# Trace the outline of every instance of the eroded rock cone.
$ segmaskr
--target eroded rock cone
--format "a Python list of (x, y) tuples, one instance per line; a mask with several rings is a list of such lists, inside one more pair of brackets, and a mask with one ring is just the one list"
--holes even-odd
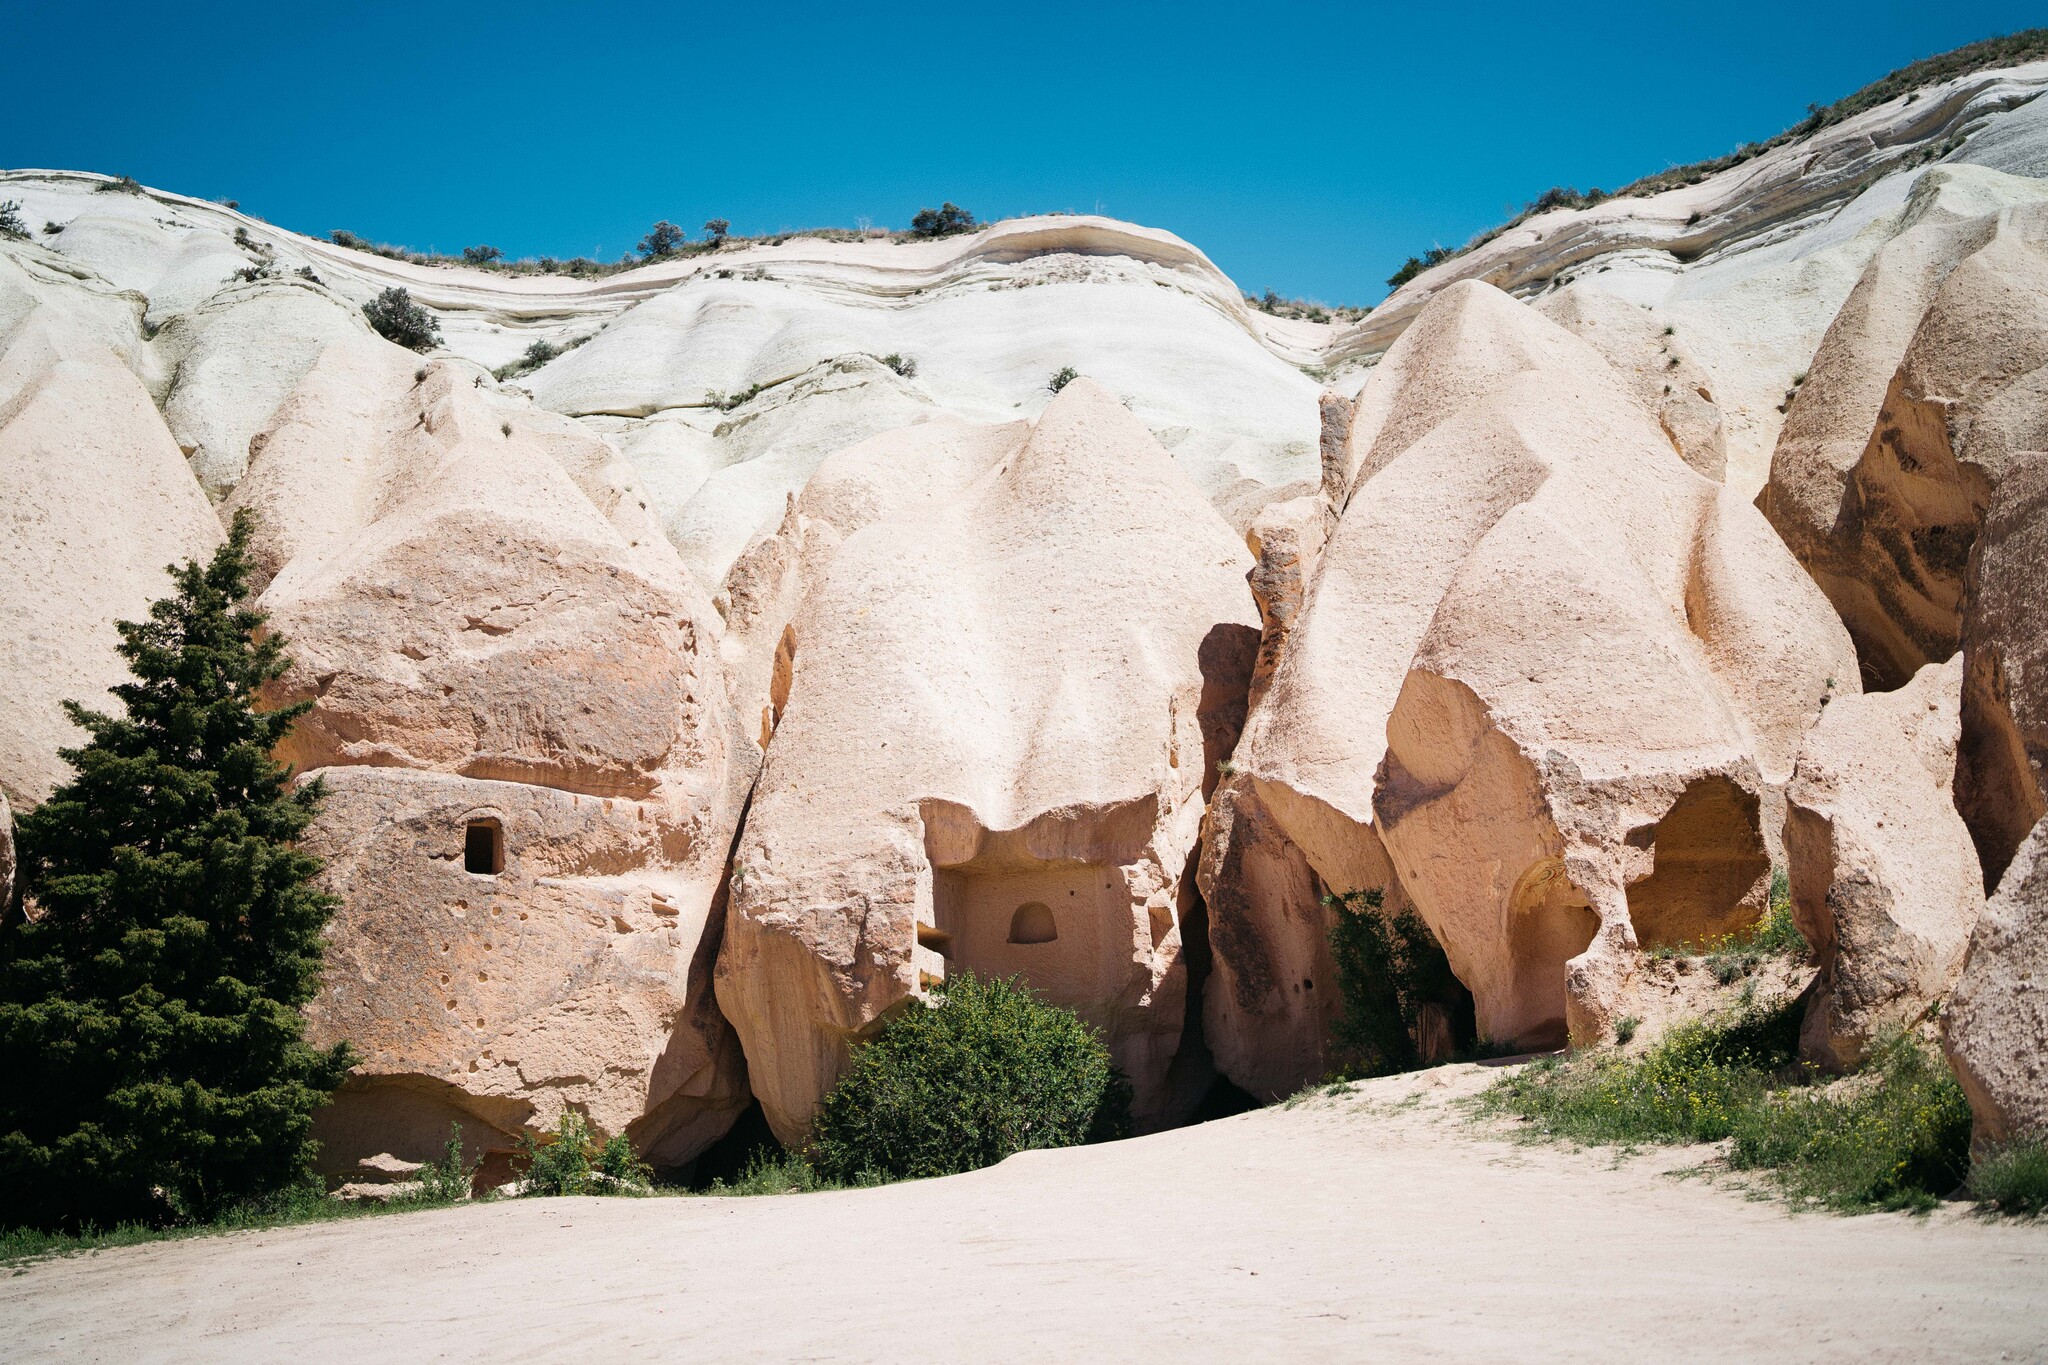
[(316, 1040), (350, 1039), (366, 1061), (319, 1120), (324, 1162), (338, 1175), (381, 1153), (412, 1162), (434, 1158), (457, 1120), (471, 1149), (507, 1149), (520, 1130), (548, 1129), (573, 1106), (600, 1136), (624, 1132), (653, 1163), (682, 1164), (720, 1135), (745, 1104), (744, 1063), (710, 996), (726, 859), (756, 760), (726, 701), (716, 614), (675, 558), (615, 457), (572, 423), (500, 398), (464, 364), (424, 366), (390, 347), (387, 360), (327, 354), (281, 409), (235, 499), (258, 510), (276, 574), (259, 602), (294, 659), (276, 699), (314, 701), (281, 754), (331, 793), (307, 839), (344, 904), (332, 924), (323, 993), (307, 1011)]
[(1185, 983), (1181, 936), (1194, 888), (1185, 875), (1201, 820), (1206, 779), (1237, 738), (1257, 637), (1245, 549), (1168, 455), (1107, 391), (1079, 379), (1048, 406), (1028, 441), (955, 497), (868, 524), (845, 539), (794, 618), (794, 673), (734, 864), (734, 897), (718, 974), (718, 999), (745, 1043), (752, 1085), (778, 1137), (799, 1141), (855, 1038), (950, 972), (1021, 976), (1099, 1026), (1134, 1085), (1140, 1122), (1168, 1119), (1177, 1100), (1168, 1076), (1182, 1039)]
[(1286, 650), (1246, 729), (1227, 802), (1250, 822), (1215, 819), (1204, 866), (1217, 962), (1208, 1033), (1223, 1071), (1256, 1091), (1314, 1072), (1321, 1059), (1295, 1052), (1323, 1034), (1333, 992), (1320, 942), (1329, 926), (1304, 891), (1380, 888), (1391, 910), (1413, 902), (1472, 991), (1483, 1035), (1528, 1046), (1601, 1037), (1630, 1005), (1638, 949), (1730, 932), (1760, 915), (1769, 883), (1767, 820), (1823, 696), (1854, 684), (1850, 644), (1828, 605), (1755, 511), (1685, 465), (1667, 435), (1593, 348), (1489, 286), (1466, 282), (1442, 291), (1391, 351), (1362, 397), (1351, 433), (1356, 481)]
[(1924, 668), (1908, 685), (1893, 692), (1846, 696), (1830, 704), (1805, 741), (1788, 794), (1785, 834), (1795, 923), (1815, 949), (1819, 970), (1802, 1033), (1801, 1056), (1830, 1072), (1852, 1070), (1884, 1031), (1910, 1026), (1953, 985), (1984, 901), (1974, 846), (1952, 799), (1962, 671), (1960, 659)]

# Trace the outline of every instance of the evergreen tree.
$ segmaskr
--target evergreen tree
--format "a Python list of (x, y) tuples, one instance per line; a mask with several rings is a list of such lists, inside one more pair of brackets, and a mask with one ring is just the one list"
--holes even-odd
[(322, 799), (317, 782), (289, 790), (286, 769), (269, 755), (310, 703), (259, 712), (257, 691), (286, 670), (282, 639), (256, 637), (264, 617), (245, 606), (251, 521), (245, 511), (209, 564), (170, 569), (177, 592), (152, 606), (148, 622), (117, 624), (133, 681), (114, 688), (127, 710), (121, 719), (65, 704), (90, 741), (62, 754), (77, 776), (18, 823), (21, 900), (0, 919), (0, 1178), (10, 1223), (56, 1228), (203, 1217), (304, 1184), (311, 1172), (310, 1118), (354, 1060), (345, 1043), (323, 1053), (306, 1044), (300, 1009), (317, 990), (323, 927), (336, 902), (312, 884), (321, 864), (294, 846)]

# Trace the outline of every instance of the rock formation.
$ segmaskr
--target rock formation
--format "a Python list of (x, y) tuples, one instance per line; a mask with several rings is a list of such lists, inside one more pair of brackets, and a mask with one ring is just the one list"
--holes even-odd
[(1925, 667), (1908, 685), (1893, 692), (1843, 696), (1830, 704), (1806, 738), (1788, 794), (1785, 834), (1795, 924), (1815, 950), (1819, 971), (1802, 1031), (1801, 1056), (1828, 1071), (1852, 1070), (1884, 1031), (1913, 1025), (1953, 985), (1984, 900), (1974, 848), (1952, 798), (1962, 676), (1960, 659)]
[(1204, 869), (1217, 967), (1207, 1031), (1222, 1070), (1259, 1094), (1318, 1065), (1280, 1042), (1320, 1037), (1333, 982), (1317, 975), (1326, 923), (1303, 888), (1382, 888), (1391, 907), (1412, 900), (1474, 995), (1483, 1034), (1530, 1045), (1599, 1037), (1625, 1008), (1637, 949), (1728, 932), (1758, 917), (1770, 870), (1764, 818), (1830, 685), (1854, 687), (1848, 643), (1825, 603), (1751, 508), (1685, 466), (1672, 442), (1597, 351), (1497, 291), (1468, 282), (1442, 292), (1389, 353), (1358, 407), (1351, 434), (1355, 482), (1298, 622), (1236, 754), (1229, 792), (1218, 800)]
[[(1856, 642), (1867, 687), (1896, 688), (1926, 663), (1944, 661), (1959, 648), (1965, 568), (1991, 496), (2018, 452), (2048, 447), (2048, 206), (2038, 201), (2038, 185), (1989, 186), (1982, 172), (1952, 195), (1932, 176), (1918, 186), (1903, 231), (1878, 252), (1830, 330), (1790, 411), (1762, 502), (1770, 518), (1840, 611)], [(1962, 217), (1998, 197), (2036, 201)]]
[(11, 569), (0, 588), (0, 792), (24, 807), (34, 806), (69, 774), (56, 750), (84, 740), (60, 705), (74, 699), (95, 710), (119, 710), (105, 689), (128, 676), (116, 649), (115, 621), (145, 619), (149, 603), (169, 590), (165, 566), (210, 554), (221, 538), (220, 527), (144, 386), (130, 367), (130, 357), (145, 354), (138, 328), (140, 299), (122, 295), (31, 248), (0, 253), (0, 486), (7, 509), (0, 517), (0, 561)]
[(1976, 1145), (1989, 1148), (2019, 1139), (2048, 1139), (2048, 1002), (2048, 820), (2037, 824), (2022, 844), (1977, 925), (1959, 981), (1941, 1016), (1947, 1055), (1972, 1105)]
[(2026, 832), (2048, 812), (2048, 576), (2048, 454), (2030, 452), (2011, 456), (1989, 503), (1970, 566), (1962, 621), (1964, 678), (1961, 745), (1956, 772), (1956, 800), (1976, 842), (1987, 892), (1998, 884)]
[(320, 1122), (326, 1160), (339, 1175), (366, 1158), (429, 1159), (459, 1118), (476, 1144), (504, 1149), (522, 1128), (549, 1128), (565, 1107), (581, 1110), (600, 1134), (624, 1132), (655, 1162), (685, 1163), (723, 1131), (746, 1101), (743, 1059), (711, 999), (710, 974), (720, 935), (723, 868), (755, 761), (725, 699), (716, 613), (679, 564), (604, 444), (554, 416), (531, 413), (479, 387), (465, 365), (421, 366), (381, 341), (386, 358), (325, 354), (268, 430), (236, 500), (259, 511), (277, 572), (259, 601), (293, 655), (277, 699), (314, 701), (282, 755), (332, 793), (307, 839), (344, 904), (331, 929), (326, 989), (309, 1011), (315, 1038), (351, 1040), (366, 1060)]
[(1245, 550), (1169, 457), (1108, 391), (1084, 380), (1070, 384), (1041, 417), (1029, 440), (957, 495), (872, 522), (846, 537), (794, 619), (793, 675), (734, 862), (732, 907), (718, 973), (718, 998), (745, 1045), (753, 1088), (779, 1137), (799, 1141), (852, 1040), (953, 972), (1016, 974), (1098, 1025), (1133, 1082), (1140, 1121), (1162, 1122), (1199, 1096), (1177, 1096), (1168, 1077), (1182, 1037), (1185, 983), (1181, 936), (1207, 779), (1236, 739), (1257, 636)]

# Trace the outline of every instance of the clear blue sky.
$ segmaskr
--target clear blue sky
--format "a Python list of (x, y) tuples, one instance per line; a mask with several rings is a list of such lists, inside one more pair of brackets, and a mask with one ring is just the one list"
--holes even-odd
[(2048, 20), (2042, 5), (1971, 0), (1858, 0), (1854, 3), (1588, 4), (1034, 4), (852, 2), (706, 5), (349, 3), (191, 5), (119, 0), (85, 8), (16, 0), (0, 7), (6, 115), (0, 121), (0, 165), (95, 169), (206, 197), (229, 197), (276, 224), (316, 233), (343, 226), (375, 239), (446, 251), (483, 241), (519, 254), (618, 256), (661, 216), (690, 228), (722, 215), (741, 233), (870, 220), (902, 227), (919, 206), (950, 198), (986, 217), (1052, 209), (1096, 210), (1178, 232), (1205, 250), (1244, 287), (1337, 302), (1374, 302), (1400, 259), (1433, 243), (1456, 245), (1551, 185), (1607, 186), (1765, 136), (1911, 59)]

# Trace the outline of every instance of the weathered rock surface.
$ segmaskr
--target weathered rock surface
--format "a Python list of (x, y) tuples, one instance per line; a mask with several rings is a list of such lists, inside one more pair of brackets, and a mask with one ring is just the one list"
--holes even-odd
[(1099, 1025), (1134, 1084), (1141, 1121), (1162, 1122), (1180, 1102), (1168, 1079), (1182, 1037), (1185, 985), (1181, 937), (1207, 776), (1236, 739), (1257, 636), (1245, 550), (1168, 456), (1106, 389), (1077, 380), (1045, 411), (1027, 442), (954, 497), (871, 523), (847, 536), (794, 619), (794, 673), (735, 859), (733, 904), (718, 973), (718, 999), (745, 1043), (753, 1088), (779, 1137), (798, 1141), (854, 1039), (949, 973), (1016, 974)]
[[(1392, 909), (1413, 902), (1474, 994), (1482, 1034), (1527, 1043), (1598, 1038), (1627, 1005), (1639, 947), (1683, 942), (1750, 923), (1762, 909), (1770, 868), (1764, 822), (1831, 680), (1853, 689), (1853, 654), (1829, 607), (1751, 507), (1683, 464), (1671, 440), (1598, 351), (1483, 284), (1449, 288), (1404, 333), (1361, 398), (1352, 429), (1353, 492), (1321, 558), (1312, 593), (1237, 751), (1229, 805), (1219, 798), (1204, 866), (1218, 985), (1207, 994), (1208, 1037), (1226, 1074), (1261, 1093), (1317, 1064), (1282, 1045), (1317, 1036), (1335, 984), (1312, 971), (1327, 924), (1302, 889), (1382, 888)], [(1250, 813), (1247, 839), (1227, 817)]]
[(723, 911), (722, 872), (756, 760), (725, 699), (716, 613), (676, 560), (615, 456), (572, 423), (498, 398), (459, 363), (423, 367), (388, 346), (389, 360), (330, 350), (282, 407), (235, 499), (262, 513), (276, 573), (260, 600), (294, 659), (276, 695), (316, 703), (281, 753), (332, 791), (308, 838), (344, 905), (332, 925), (325, 991), (308, 1011), (316, 1039), (351, 1039), (366, 1060), (319, 1122), (326, 1164), (343, 1175), (366, 1153), (429, 1160), (458, 1118), (474, 1142), (503, 1151), (522, 1128), (546, 1128), (574, 1107), (602, 1134), (625, 1132), (655, 1162), (685, 1163), (723, 1132), (746, 1102), (743, 1060), (710, 995)]
[(1961, 744), (1956, 772), (1956, 801), (1976, 843), (1987, 891), (1997, 886), (2026, 832), (2048, 812), (2048, 453), (2012, 454), (1990, 500), (1969, 570), (1962, 624), (1964, 679)]
[(1828, 1071), (1852, 1070), (1884, 1031), (1913, 1025), (1954, 983), (1983, 904), (1981, 875), (1969, 834), (1952, 801), (1962, 676), (1960, 659), (1925, 667), (1908, 685), (1892, 692), (1842, 696), (1830, 704), (1805, 740), (1788, 794), (1785, 830), (1794, 921), (1815, 951), (1819, 970), (1801, 1035), (1801, 1056)]
[(2037, 824), (2020, 847), (1978, 922), (1959, 981), (1941, 1014), (1946, 1053), (1972, 1105), (1975, 1142), (1990, 1147), (2021, 1139), (2048, 1139), (2048, 995), (2048, 820)]
[[(1924, 179), (1907, 209), (1907, 228), (1876, 255), (1831, 328), (1790, 411), (1761, 503), (1785, 539), (1834, 602), (1855, 640), (1867, 687), (1898, 687), (1924, 664), (1944, 661), (1959, 648), (1966, 565), (1988, 504), (2017, 452), (2048, 447), (2048, 206), (2037, 183), (1997, 184), (1982, 171), (1946, 193), (1941, 179)], [(1999, 199), (2031, 201), (1985, 211)]]
[(11, 912), (16, 878), (16, 853), (11, 809), (4, 792), (0, 792), (0, 914)]
[[(104, 690), (129, 676), (118, 654), (115, 621), (146, 619), (149, 602), (167, 591), (166, 565), (209, 555), (222, 536), (218, 522), (129, 359), (143, 348), (137, 325), (138, 300), (116, 296), (102, 281), (78, 275), (32, 248), (0, 246), (0, 555), (8, 571), (0, 580), (0, 791), (25, 808), (36, 804), (69, 774), (56, 751), (84, 739), (60, 707), (66, 699), (118, 713), (119, 703)], [(115, 349), (125, 327), (130, 356)]]

